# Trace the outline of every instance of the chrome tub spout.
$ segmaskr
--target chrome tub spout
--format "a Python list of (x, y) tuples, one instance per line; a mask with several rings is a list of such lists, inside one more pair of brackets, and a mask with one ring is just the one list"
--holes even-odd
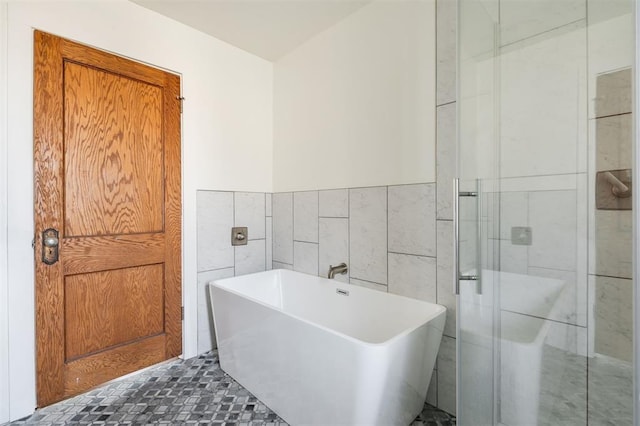
[(329, 279), (333, 279), (336, 274), (341, 274), (343, 275), (347, 273), (348, 269), (346, 263), (342, 263), (333, 267), (331, 264), (328, 273), (328, 277)]

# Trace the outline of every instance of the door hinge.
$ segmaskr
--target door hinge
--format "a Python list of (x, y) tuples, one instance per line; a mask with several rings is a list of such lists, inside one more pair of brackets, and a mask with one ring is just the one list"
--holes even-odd
[(184, 321), (184, 306), (181, 306), (181, 320)]
[(185, 99), (186, 101), (186, 98), (182, 96), (178, 96), (177, 99), (178, 100), (180, 101), (180, 113), (184, 112), (183, 111), (183, 103)]

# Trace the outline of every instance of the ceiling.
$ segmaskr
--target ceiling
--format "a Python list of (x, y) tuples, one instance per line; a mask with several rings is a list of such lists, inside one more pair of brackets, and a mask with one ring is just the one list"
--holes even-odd
[(140, 5), (164, 15), (270, 61), (275, 61), (314, 36), (338, 22), (370, 2), (372, 0), (130, 0)]

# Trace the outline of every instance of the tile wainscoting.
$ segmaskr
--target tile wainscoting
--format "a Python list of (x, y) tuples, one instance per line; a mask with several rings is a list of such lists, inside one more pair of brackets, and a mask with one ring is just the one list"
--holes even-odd
[[(263, 271), (271, 268), (272, 235), (271, 214), (271, 194), (247, 192), (203, 191), (197, 192), (197, 229), (198, 289), (198, 353), (203, 353), (215, 347), (215, 338), (211, 308), (205, 284), (213, 280)], [(235, 226), (246, 226), (248, 230), (248, 241), (246, 246), (231, 246), (231, 228)]]
[[(345, 262), (349, 267), (348, 274), (335, 276), (337, 280), (374, 289), (455, 307), (452, 287), (445, 277), (438, 278), (439, 273), (451, 278), (452, 221), (436, 221), (436, 185), (432, 183), (281, 193), (274, 194), (214, 191), (198, 191), (198, 283), (199, 287), (198, 314), (198, 349), (201, 354), (215, 347), (211, 309), (206, 291), (206, 283), (212, 280), (257, 272), (273, 268), (283, 268), (326, 277), (329, 266)], [(455, 413), (455, 322), (447, 324), (427, 401), (450, 412)], [(230, 238), (232, 226), (248, 226), (248, 245), (232, 247)], [(455, 312), (450, 310), (447, 321), (455, 321)], [(443, 255), (438, 258), (439, 249)]]

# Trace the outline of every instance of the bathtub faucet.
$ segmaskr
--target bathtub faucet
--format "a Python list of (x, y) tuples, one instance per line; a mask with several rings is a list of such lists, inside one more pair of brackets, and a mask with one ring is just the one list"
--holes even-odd
[(334, 266), (330, 265), (328, 273), (328, 277), (329, 279), (333, 279), (336, 274), (346, 274), (348, 270), (346, 263), (341, 263), (341, 264)]

